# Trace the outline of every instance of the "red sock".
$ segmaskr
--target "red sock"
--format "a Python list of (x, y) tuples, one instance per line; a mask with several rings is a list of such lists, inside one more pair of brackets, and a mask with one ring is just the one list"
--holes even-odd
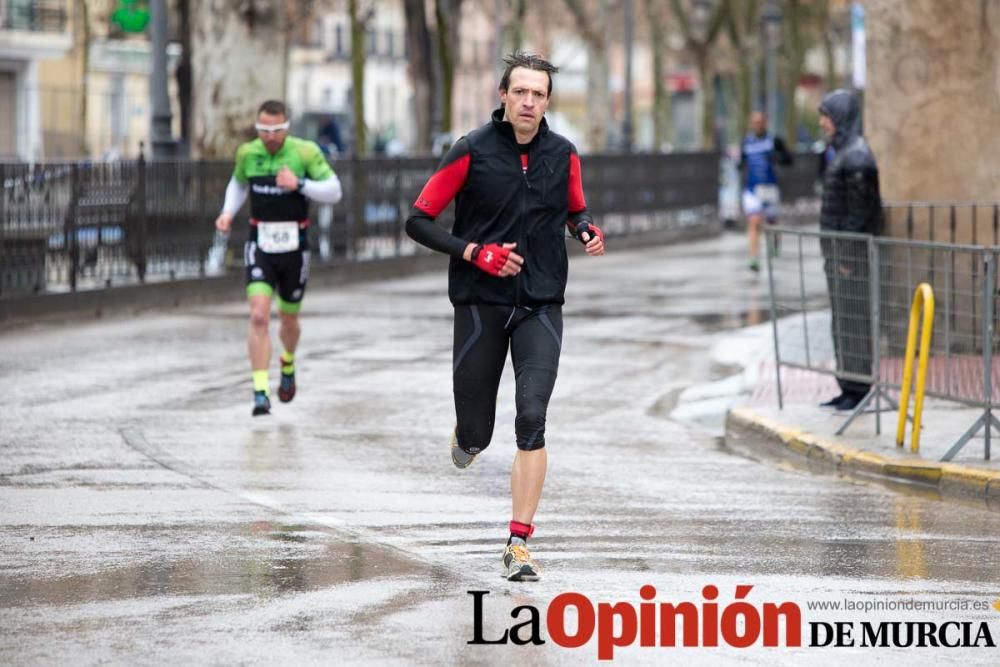
[(534, 524), (526, 524), (512, 520), (509, 524), (510, 537), (512, 538), (516, 537), (526, 541), (533, 533), (535, 529)]

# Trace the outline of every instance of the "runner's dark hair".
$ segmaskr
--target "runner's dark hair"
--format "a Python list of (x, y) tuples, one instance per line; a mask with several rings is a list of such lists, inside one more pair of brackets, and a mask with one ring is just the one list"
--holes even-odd
[(552, 88), (552, 75), (560, 69), (540, 56), (535, 54), (519, 51), (514, 51), (502, 59), (506, 66), (501, 78), (499, 86), (500, 90), (507, 91), (509, 86), (510, 77), (512, 70), (519, 67), (544, 72), (548, 74), (548, 95), (551, 96)]
[(262, 103), (258, 109), (258, 114), (265, 113), (272, 115), (281, 115), (288, 119), (288, 112), (287, 107), (283, 101), (271, 99)]

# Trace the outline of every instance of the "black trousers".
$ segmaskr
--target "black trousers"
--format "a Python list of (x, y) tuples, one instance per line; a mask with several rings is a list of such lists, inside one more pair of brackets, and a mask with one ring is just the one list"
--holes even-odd
[(506, 306), (460, 305), (455, 307), (453, 367), (453, 386), (457, 422), (456, 433), (459, 446), (471, 453), (482, 451), (490, 444), (494, 428), (498, 388), (509, 348), (516, 378), (516, 414), (515, 427), (517, 448), (528, 451), (545, 447), (545, 423), (548, 404), (556, 379), (561, 348), (562, 326), (561, 305), (548, 305), (531, 308)]
[(866, 382), (838, 377), (840, 373), (849, 373), (869, 377), (872, 372), (872, 347), (871, 324), (872, 311), (867, 257), (861, 258), (859, 250), (838, 261), (828, 260), (824, 263), (830, 298), (832, 318), (832, 334), (838, 373), (837, 381), (843, 393), (855, 398), (863, 398), (872, 386)]

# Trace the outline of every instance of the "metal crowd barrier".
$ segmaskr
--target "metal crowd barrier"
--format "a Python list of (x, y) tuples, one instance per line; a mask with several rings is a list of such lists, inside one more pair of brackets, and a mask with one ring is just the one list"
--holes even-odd
[[(936, 305), (926, 382), (926, 395), (981, 409), (982, 413), (944, 456), (948, 461), (984, 426), (984, 458), (990, 459), (991, 427), (1000, 427), (1000, 422), (993, 413), (994, 405), (1000, 405), (1000, 385), (992, 378), (1000, 369), (996, 367), (997, 269), (1000, 247), (856, 234), (808, 231), (799, 228), (771, 227), (765, 230), (770, 245), (780, 236), (781, 260), (767, 263), (778, 386), (779, 407), (783, 407), (780, 367), (797, 368), (830, 375), (859, 389), (870, 385), (871, 391), (837, 433), (842, 433), (864, 409), (875, 406), (876, 432), (881, 433), (880, 411), (884, 402), (897, 409), (892, 393), (901, 390), (911, 299), (918, 284), (927, 283), (934, 289)], [(998, 207), (978, 204), (892, 205), (886, 207), (886, 221), (907, 221), (916, 211), (927, 217), (944, 212), (945, 221), (963, 209), (988, 211), (984, 224), (992, 228)], [(956, 225), (950, 236), (971, 238), (976, 232), (968, 226)]]
[[(0, 298), (10, 294), (104, 288), (116, 285), (196, 277), (238, 267), (246, 234), (247, 206), (235, 221), (229, 241), (215, 237), (213, 222), (219, 212), (233, 167), (231, 161), (147, 161), (140, 159), (100, 162), (0, 163)], [(638, 155), (588, 155), (583, 158), (584, 189), (590, 209), (609, 237), (717, 225), (718, 154), (706, 153)], [(410, 241), (403, 226), (413, 201), (438, 164), (436, 158), (373, 158), (335, 161), (331, 164), (342, 182), (345, 198), (336, 206), (312, 206), (310, 240), (315, 262), (371, 260), (430, 252)], [(446, 227), (452, 224), (453, 206), (438, 219)]]

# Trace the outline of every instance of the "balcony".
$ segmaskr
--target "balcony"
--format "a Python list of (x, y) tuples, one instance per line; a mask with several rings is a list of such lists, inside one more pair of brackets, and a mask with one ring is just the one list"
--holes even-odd
[(63, 57), (73, 46), (73, 37), (69, 17), (69, 0), (0, 0), (0, 59), (28, 61)]
[(60, 33), (65, 32), (67, 28), (67, 6), (65, 0), (0, 0), (0, 29), (22, 31)]
[(27, 59), (54, 58), (62, 56), (72, 45), (71, 31), (69, 21), (69, 5), (67, 0), (0, 0), (0, 58)]

